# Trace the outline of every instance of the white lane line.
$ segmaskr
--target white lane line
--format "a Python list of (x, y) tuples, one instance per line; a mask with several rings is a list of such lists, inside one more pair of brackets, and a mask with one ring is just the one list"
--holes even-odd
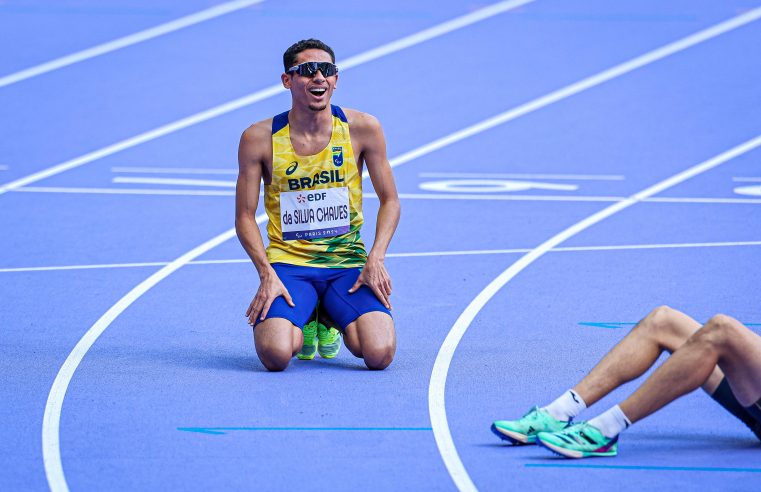
[[(198, 113), (97, 150), (8, 183), (0, 187), (0, 194), (19, 188), (106, 157), (122, 151), (239, 109), (285, 92), (281, 84), (276, 84), (246, 96)], [(443, 23), (346, 59), (340, 66), (343, 71), (443, 35), (536, 0), (509, 0), (497, 3)]]
[(82, 166), (125, 150), (159, 138), (166, 135), (179, 131), (194, 125), (217, 117), (264, 99), (277, 95), (283, 91), (282, 86), (273, 86), (254, 93), (248, 96), (215, 107), (127, 139), (24, 177), (6, 184), (0, 187), (0, 195), (50, 177)]
[(5, 268), (0, 268), (0, 273), (38, 272), (61, 271), (84, 270), (112, 269), (125, 268), (136, 268), (154, 266), (166, 266), (170, 262), (137, 262), (135, 263), (122, 263), (100, 264), (78, 265), (49, 266), (47, 267), (27, 267)]
[[(553, 248), (547, 251), (553, 253), (575, 252), (596, 251), (649, 250), (668, 249), (710, 248), (733, 247), (761, 246), (761, 241), (735, 241), (733, 242), (711, 242), (689, 243), (668, 243), (617, 245), (581, 246), (569, 247), (558, 247)], [(487, 255), (515, 254), (532, 252), (532, 248), (513, 248), (511, 249), (498, 249), (476, 250), (397, 253), (386, 254), (387, 258), (425, 257)]]
[(738, 241), (734, 242), (713, 242), (691, 243), (674, 243), (652, 244), (619, 245), (603, 246), (558, 247), (553, 248), (549, 251), (556, 252), (570, 252), (593, 251), (641, 250), (665, 249), (700, 248), (731, 247), (757, 246), (761, 246), (761, 241)]
[[(400, 199), (411, 200), (481, 200), (504, 201), (543, 201), (566, 202), (615, 202), (625, 200), (625, 196), (574, 196), (552, 195), (516, 195), (448, 194), (427, 194), (399, 193)], [(41, 193), (88, 194), (145, 195), (194, 196), (222, 196), (227, 197), (236, 195), (234, 191), (212, 190), (194, 190), (122, 188), (55, 187), (23, 187), (12, 191), (16, 192)], [(642, 202), (663, 203), (723, 204), (761, 204), (761, 199), (693, 197), (652, 197)], [(371, 199), (377, 199), (377, 195), (373, 193), (364, 193), (362, 198)]]
[(733, 177), (732, 180), (736, 182), (761, 182), (761, 177)]
[[(49, 486), (53, 492), (69, 492), (63, 469), (60, 450), (60, 419), (64, 397), (74, 373), (85, 355), (98, 338), (121, 313), (147, 291), (184, 265), (231, 238), (236, 236), (235, 229), (232, 228), (183, 255), (146, 279), (124, 296), (103, 315), (85, 334), (76, 345), (57, 374), (48, 396), (43, 419), (42, 436), (42, 446), (44, 467)], [(512, 8), (529, 3), (534, 0), (502, 2), (439, 25), (367, 53), (348, 60), (354, 66), (443, 34), (450, 31), (484, 19), (484, 11), (494, 15)], [(46, 171), (15, 182), (0, 189), (0, 193), (23, 186), (39, 179), (28, 180), (34, 176), (41, 179), (44, 173), (53, 172), (52, 168)], [(125, 141), (110, 147), (110, 153), (116, 152), (126, 145)], [(129, 146), (137, 145), (141, 139), (146, 141), (147, 133), (129, 140), (135, 140)], [(70, 163), (58, 167), (53, 175), (74, 166)], [(266, 220), (266, 214), (255, 217), (258, 224)], [(282, 87), (273, 85), (273, 93), (281, 92)], [(206, 113), (214, 112), (222, 114), (219, 107)], [(395, 166), (402, 163), (391, 161), (390, 165)], [(91, 160), (97, 159), (96, 153), (91, 154)], [(230, 102), (226, 107), (235, 106)], [(154, 131), (156, 139), (160, 135)], [(83, 160), (79, 165), (87, 163)], [(440, 27), (449, 25), (446, 29)]]
[[(220, 244), (235, 236), (235, 232), (233, 228), (219, 235), (186, 253), (159, 270), (135, 287), (108, 310), (80, 339), (59, 370), (51, 388), (45, 407), (42, 430), (42, 446), (45, 471), (50, 489), (54, 492), (65, 492), (69, 490), (65, 478), (60, 455), (60, 419), (63, 402), (69, 384), (83, 357), (108, 326), (129, 306), (159, 282), (189, 262)], [(267, 217), (263, 214), (256, 218), (258, 224)]]
[(752, 204), (761, 203), (761, 199), (729, 198), (700, 198), (678, 197), (654, 197), (644, 201), (658, 203), (692, 203), (715, 204)]
[[(679, 243), (585, 246), (569, 247), (560, 247), (549, 250), (550, 253), (565, 252), (604, 251), (636, 250), (671, 249), (735, 247), (761, 246), (761, 241), (741, 241), (735, 242)], [(122, 263), (28, 267), (0, 268), (0, 273), (44, 272), (55, 271), (90, 270), (152, 267), (159, 266), (166, 266), (170, 262), (136, 262), (134, 263)], [(423, 252), (393, 253), (388, 253), (385, 258), (401, 258), (455, 256), (472, 256), (514, 254), (531, 252), (531, 248), (515, 248), (511, 249), (497, 249)], [(200, 260), (189, 261), (186, 265), (249, 264), (251, 259), (245, 258), (238, 259)]]
[(121, 38), (52, 60), (48, 62), (7, 75), (0, 78), (0, 88), (77, 63), (173, 32), (262, 2), (264, 0), (238, 0), (221, 4), (216, 6)]
[(162, 189), (134, 189), (100, 188), (68, 187), (24, 187), (12, 190), (14, 192), (43, 193), (85, 194), (134, 195), (158, 195), (181, 196), (235, 196), (235, 191), (217, 190), (184, 190)]
[[(588, 196), (580, 195), (574, 196), (552, 195), (486, 194), (444, 194), (399, 193), (399, 198), (410, 200), (466, 200), (521, 201), (547, 201), (570, 202), (617, 202), (626, 200), (626, 196)], [(731, 198), (691, 197), (653, 197), (641, 201), (651, 203), (675, 203), (698, 204), (761, 204), (761, 199)], [(378, 198), (373, 194), (363, 194), (363, 198)]]
[(406, 37), (349, 59), (338, 65), (342, 69), (352, 67), (412, 46), (422, 42), (470, 25), (527, 4), (531, 3), (536, 0), (511, 0), (496, 3), (474, 11), (469, 14), (459, 17), (438, 25), (414, 35)]
[(422, 190), (432, 192), (454, 193), (489, 194), (532, 190), (569, 191), (578, 191), (579, 185), (575, 184), (569, 184), (538, 182), (532, 181), (508, 179), (446, 179), (448, 180), (427, 181), (419, 183), (418, 187)]
[(560, 89), (459, 131), (437, 140), (425, 146), (406, 153), (399, 159), (406, 161), (415, 159), (423, 155), (442, 148), (537, 110), (630, 72), (706, 41), (725, 33), (738, 28), (761, 18), (761, 7), (759, 7), (657, 49), (653, 50), (635, 58)]
[(574, 236), (609, 217), (650, 197), (700, 174), (710, 170), (736, 157), (761, 146), (761, 135), (723, 153), (651, 186), (580, 221), (552, 237), (527, 253), (506, 269), (490, 283), (475, 297), (458, 318), (447, 335), (438, 352), (432, 372), (429, 387), (429, 407), (434, 435), (441, 454), (457, 487), (461, 490), (476, 490), (464, 466), (460, 460), (449, 429), (445, 406), (445, 387), (448, 371), (457, 346), (474, 319), (493, 296), (513, 278), (547, 252)]
[(400, 199), (415, 200), (469, 200), (492, 201), (551, 201), (574, 202), (597, 202), (601, 201), (606, 202), (611, 202), (620, 201), (624, 197), (608, 196), (552, 195), (545, 195), (493, 194), (466, 194), (444, 193), (399, 193)]
[[(59, 437), (60, 414), (64, 397), (73, 373), (90, 347), (100, 335), (117, 316), (141, 295), (184, 264), (216, 246), (215, 241), (220, 238), (228, 239), (235, 236), (235, 230), (231, 229), (172, 262), (176, 267), (168, 266), (148, 278), (111, 308), (101, 320), (91, 327), (69, 356), (55, 379), (46, 404), (42, 435), (43, 460), (49, 485), (54, 492), (68, 491), (61, 461)], [(460, 461), (451, 439), (448, 427), (443, 429), (434, 427), (434, 435), (441, 454), (447, 468), (456, 485), (462, 490), (476, 490)], [(468, 128), (465, 134), (458, 132), (408, 152), (389, 162), (393, 168), (497, 125), (489, 120), (490, 124), (479, 124)], [(684, 39), (669, 46), (681, 43), (683, 49), (752, 21), (750, 14), (755, 13), (756, 17), (761, 16), (761, 8), (754, 10)], [(536, 106), (534, 110), (575, 94), (573, 91), (561, 90), (562, 94), (554, 93), (553, 100)], [(673, 50), (658, 57), (652, 57), (652, 62), (679, 50)], [(445, 425), (447, 420), (441, 399), (441, 409)], [(635, 68), (620, 70), (617, 76), (622, 75)], [(429, 392), (429, 410), (435, 410), (432, 405)], [(214, 244), (205, 250), (205, 244)], [(524, 109), (521, 114), (527, 114), (529, 110)], [(720, 26), (724, 26), (724, 31), (717, 30)], [(713, 32), (711, 36), (700, 34)], [(690, 45), (686, 40), (693, 40)]]
[(579, 174), (534, 174), (512, 173), (479, 173), (457, 172), (421, 172), (418, 177), (429, 178), (472, 178), (495, 179), (505, 178), (506, 179), (541, 179), (564, 180), (595, 180), (620, 181), (626, 178), (621, 175), (601, 175)]
[(114, 177), (112, 180), (113, 183), (122, 184), (159, 184), (164, 185), (197, 186), (223, 187), (234, 188), (236, 187), (236, 181), (209, 180), (181, 178), (156, 178), (152, 177), (148, 178), (142, 177)]
[(129, 173), (152, 174), (214, 174), (235, 175), (239, 174), (237, 168), (178, 168), (156, 167), (112, 167), (111, 170), (114, 173)]
[(753, 185), (751, 186), (744, 186), (736, 187), (733, 191), (737, 194), (744, 195), (757, 196), (761, 196), (761, 185)]

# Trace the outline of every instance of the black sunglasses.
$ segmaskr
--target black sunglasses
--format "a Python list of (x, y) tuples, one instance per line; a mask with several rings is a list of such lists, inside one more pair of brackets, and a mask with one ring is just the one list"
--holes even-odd
[(287, 69), (287, 73), (298, 73), (299, 75), (311, 78), (315, 76), (318, 70), (321, 72), (324, 77), (330, 77), (335, 75), (338, 73), (338, 69), (335, 64), (328, 62), (305, 62)]

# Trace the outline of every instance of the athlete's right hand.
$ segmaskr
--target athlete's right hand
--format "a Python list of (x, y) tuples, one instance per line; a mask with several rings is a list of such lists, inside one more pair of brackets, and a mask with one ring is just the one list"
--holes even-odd
[(287, 289), (274, 271), (274, 270), (262, 276), (259, 288), (255, 296), (249, 306), (245, 314), (249, 319), (248, 323), (253, 326), (258, 315), (260, 320), (264, 320), (272, 304), (277, 297), (282, 296), (291, 307), (296, 307)]

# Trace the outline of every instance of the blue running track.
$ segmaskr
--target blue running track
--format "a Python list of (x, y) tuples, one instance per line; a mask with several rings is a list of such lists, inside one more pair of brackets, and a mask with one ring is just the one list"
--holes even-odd
[[(728, 312), (760, 332), (761, 222), (761, 1), (554, 0), (377, 2), (277, 0), (250, 2), (143, 0), (126, 2), (0, 0), (0, 351), (0, 490), (513, 490), (626, 491), (683, 489), (757, 491), (761, 486), (761, 446), (756, 438), (700, 391), (685, 397), (622, 434), (617, 459), (564, 461), (537, 447), (506, 447), (488, 431), (492, 420), (518, 417), (535, 404), (545, 404), (572, 385), (651, 308), (667, 303), (703, 321), (718, 312)], [(282, 52), (295, 40), (319, 37), (335, 48), (342, 71), (333, 103), (375, 114), (384, 126), (404, 213), (386, 262), (393, 279), (398, 350), (394, 363), (383, 372), (370, 372), (344, 348), (335, 360), (294, 361), (284, 373), (267, 373), (256, 357), (244, 312), (257, 288), (257, 275), (232, 233), (237, 140), (248, 125), (289, 108), (290, 95), (278, 89)], [(15, 82), (1, 83), (24, 70), (221, 6), (231, 11)], [(365, 241), (372, 242), (377, 202), (367, 181)], [(619, 389), (583, 415), (588, 418), (627, 397), (634, 385)]]

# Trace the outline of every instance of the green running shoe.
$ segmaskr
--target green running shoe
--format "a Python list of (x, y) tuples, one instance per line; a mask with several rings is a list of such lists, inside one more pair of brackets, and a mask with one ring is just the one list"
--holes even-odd
[(586, 422), (581, 422), (558, 432), (540, 432), (537, 436), (537, 444), (561, 456), (569, 458), (580, 458), (596, 456), (605, 456), (612, 457), (617, 455), (617, 448), (618, 436), (611, 438), (606, 437), (598, 428)]
[(559, 431), (568, 426), (569, 421), (561, 421), (556, 419), (543, 409), (535, 406), (520, 419), (512, 421), (495, 421), (491, 427), (492, 432), (502, 439), (510, 442), (513, 444), (531, 444), (536, 442), (536, 435), (540, 432), (554, 432)]
[(332, 359), (337, 355), (341, 347), (341, 336), (339, 331), (334, 327), (329, 328), (319, 322), (317, 326), (318, 349), (320, 356), (327, 359)]
[(304, 326), (302, 330), (303, 334), (303, 344), (301, 349), (297, 354), (297, 358), (301, 360), (311, 360), (314, 358), (317, 351), (317, 341), (316, 336), (318, 329), (318, 323), (315, 321), (311, 321)]

